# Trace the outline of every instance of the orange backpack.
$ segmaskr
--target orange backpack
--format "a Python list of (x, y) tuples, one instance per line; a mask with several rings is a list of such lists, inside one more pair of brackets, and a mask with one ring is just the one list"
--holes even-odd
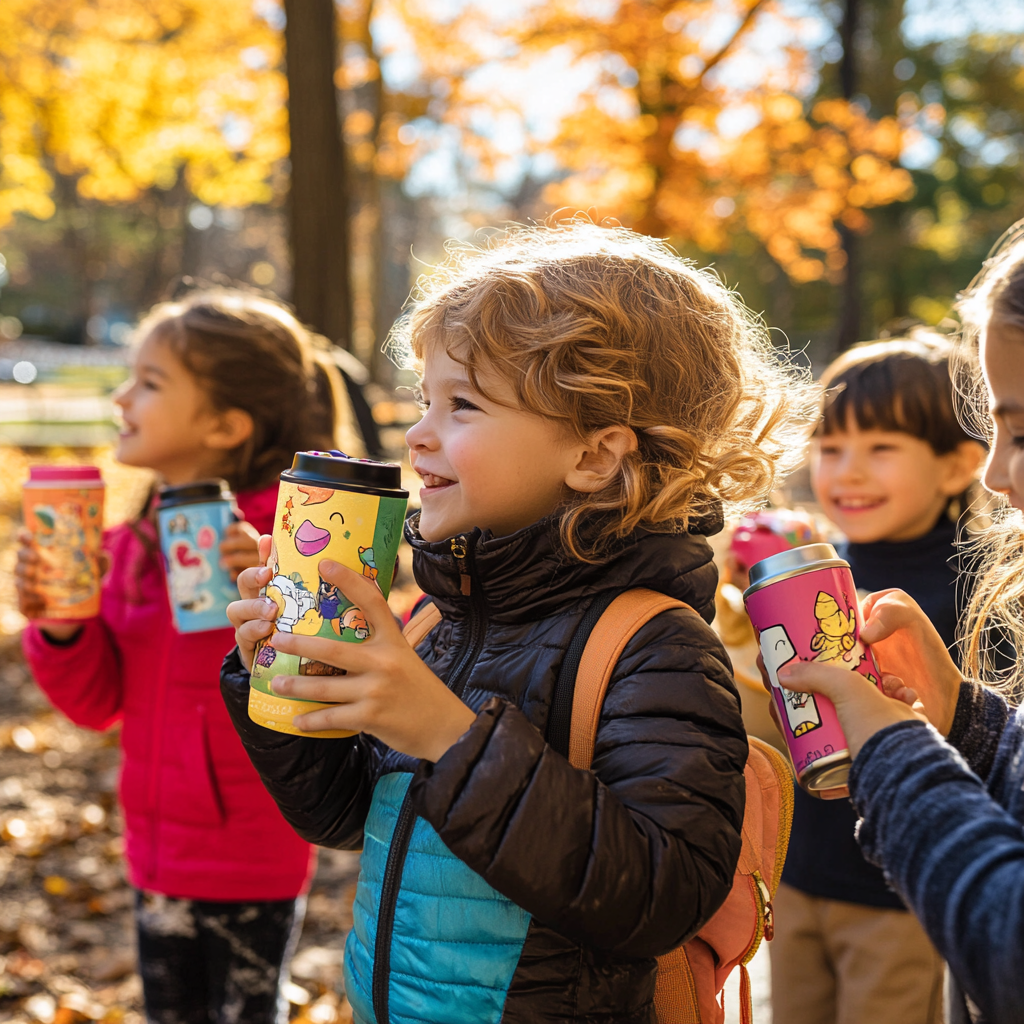
[[(740, 966), (741, 1024), (752, 1024), (751, 990), (747, 966), (763, 940), (773, 938), (772, 899), (778, 887), (789, 840), (793, 810), (793, 781), (788, 762), (780, 752), (757, 738), (749, 737), (749, 754), (745, 768), (746, 804), (742, 828), (742, 847), (731, 891), (722, 906), (695, 937), (658, 959), (655, 1005), (659, 1024), (724, 1024), (723, 985), (735, 967)], [(690, 608), (685, 603), (649, 590), (635, 589), (594, 601), (571, 643), (556, 687), (548, 739), (555, 749), (562, 747), (557, 733), (567, 731), (567, 757), (576, 768), (590, 769), (604, 695), (618, 660), (630, 639), (650, 619), (669, 608)], [(404, 629), (407, 640), (414, 648), (441, 619), (432, 603), (415, 615)], [(567, 709), (563, 717), (559, 704)]]

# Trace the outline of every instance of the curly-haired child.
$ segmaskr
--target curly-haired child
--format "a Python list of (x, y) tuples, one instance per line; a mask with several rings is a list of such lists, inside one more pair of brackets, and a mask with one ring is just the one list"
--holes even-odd
[[(346, 669), (345, 677), (277, 678), (276, 693), (339, 703), (294, 720), (302, 729), (360, 729), (358, 737), (335, 741), (270, 733), (247, 719), (248, 672), (255, 641), (271, 633), (277, 606), (258, 596), (269, 570), (252, 568), (239, 578), (243, 600), (231, 606), (238, 644), (222, 672), (222, 691), (250, 755), (289, 822), (310, 842), (364, 850), (351, 930), (346, 949), (346, 989), (357, 1021), (579, 1021), (652, 1022), (656, 958), (696, 933), (728, 893), (740, 848), (747, 744), (727, 657), (711, 628), (717, 572), (705, 536), (721, 528), (723, 504), (757, 503), (800, 453), (809, 423), (808, 386), (778, 359), (763, 328), (712, 274), (696, 270), (661, 243), (628, 231), (577, 222), (561, 227), (517, 229), (485, 250), (458, 248), (424, 284), (398, 331), (420, 375), (425, 414), (407, 434), (413, 467), (423, 480), (422, 508), (407, 524), (417, 581), (442, 612), (441, 624), (414, 650), (405, 642), (374, 585), (335, 563), (323, 560), (319, 571), (367, 614), (374, 634), (361, 646), (273, 634), (274, 646)], [(600, 716), (592, 772), (578, 770), (545, 742), (553, 688), (569, 644), (588, 606), (603, 593), (639, 587), (671, 594), (692, 607), (663, 612), (635, 633), (616, 666)]]

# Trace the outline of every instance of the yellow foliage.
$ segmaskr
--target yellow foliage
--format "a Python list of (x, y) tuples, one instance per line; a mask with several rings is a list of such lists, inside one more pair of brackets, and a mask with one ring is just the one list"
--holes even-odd
[(106, 202), (128, 202), (150, 187), (170, 188), (184, 168), (190, 189), (209, 204), (242, 205), (269, 199), (269, 171), (288, 151), (285, 78), (282, 74), (281, 35), (257, 14), (251, 0), (5, 0), (0, 5), (0, 227), (19, 210), (44, 219), (53, 213), (51, 168), (75, 179), (81, 196)]

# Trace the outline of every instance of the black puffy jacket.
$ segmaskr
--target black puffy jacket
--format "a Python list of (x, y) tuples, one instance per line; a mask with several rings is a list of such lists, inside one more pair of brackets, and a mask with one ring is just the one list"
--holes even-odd
[[(747, 744), (727, 656), (709, 625), (717, 574), (704, 536), (637, 533), (600, 566), (566, 560), (548, 520), (501, 539), (475, 533), (435, 544), (419, 539), (413, 516), (408, 527), (417, 581), (442, 611), (443, 621), (417, 649), (423, 660), (478, 713), (475, 723), (436, 764), (408, 758), (367, 735), (341, 740), (292, 737), (263, 729), (246, 718), (248, 679), (235, 651), (225, 660), (221, 689), (251, 759), (290, 824), (309, 842), (336, 848), (364, 849), (344, 977), (357, 1022), (640, 1022), (654, 1022), (655, 958), (699, 931), (729, 891), (740, 848)], [(675, 596), (697, 610), (669, 610), (653, 618), (628, 644), (612, 677), (601, 716), (591, 773), (575, 769), (543, 741), (552, 691), (566, 648), (595, 593), (641, 586)]]

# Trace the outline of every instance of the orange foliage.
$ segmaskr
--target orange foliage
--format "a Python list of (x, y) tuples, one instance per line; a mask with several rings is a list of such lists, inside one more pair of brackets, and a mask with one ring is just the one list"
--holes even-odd
[[(604, 10), (572, 0), (554, 0), (530, 7), (521, 20), (495, 26), (475, 7), (452, 21), (431, 22), (419, 0), (399, 4), (415, 39), (427, 81), (444, 82), (445, 120), (460, 127), (483, 169), (495, 160), (492, 146), (472, 131), (474, 111), (489, 101), (467, 87), (468, 72), (503, 49), (495, 40), (504, 39), (505, 61), (522, 66), (558, 48), (567, 48), (579, 60), (603, 59), (601, 73), (576, 110), (562, 121), (557, 137), (537, 146), (553, 151), (568, 175), (546, 189), (545, 199), (555, 207), (596, 210), (652, 234), (693, 242), (706, 251), (723, 251), (737, 232), (753, 233), (794, 281), (840, 277), (844, 260), (837, 223), (861, 232), (869, 225), (863, 209), (909, 198), (913, 190), (911, 176), (896, 164), (903, 138), (896, 118), (871, 119), (858, 107), (839, 99), (817, 102), (809, 112), (797, 96), (811, 74), (806, 52), (790, 46), (783, 67), (766, 67), (755, 85), (735, 86), (723, 69), (745, 63), (750, 36), (761, 18), (785, 22), (784, 13), (765, 0), (620, 0)], [(701, 43), (709, 35), (709, 19), (730, 17), (734, 30), (717, 49), (709, 53)], [(737, 133), (722, 129), (723, 117), (741, 110), (749, 126)]]

